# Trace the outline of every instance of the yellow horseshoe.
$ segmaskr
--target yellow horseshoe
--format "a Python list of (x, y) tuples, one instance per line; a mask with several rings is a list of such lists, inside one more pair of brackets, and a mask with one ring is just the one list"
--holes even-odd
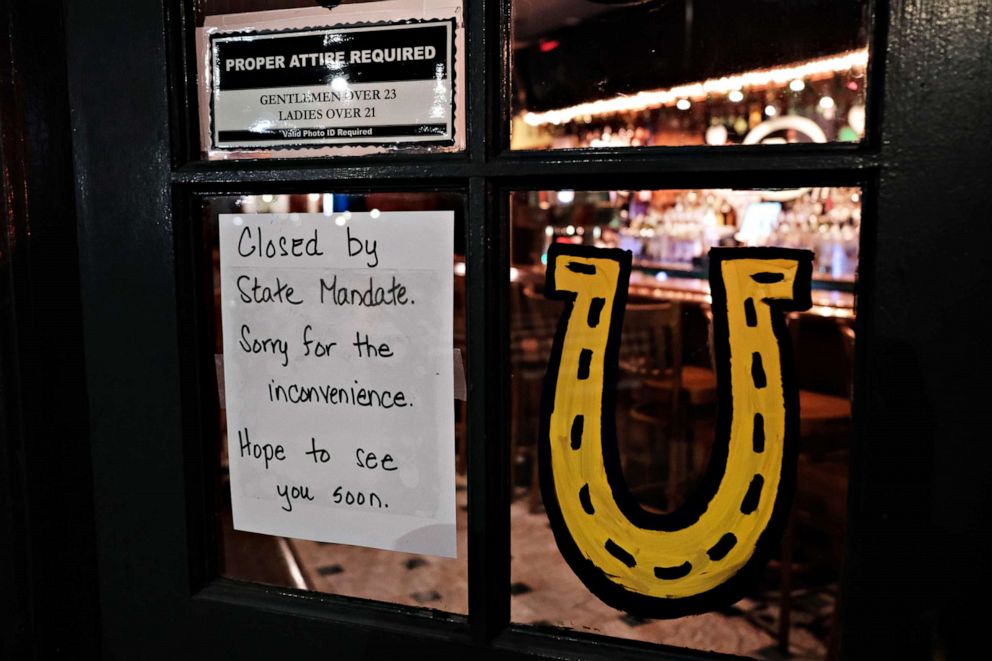
[(783, 526), (793, 492), (796, 464), (795, 432), (798, 424), (798, 392), (793, 380), (783, 310), (809, 308), (812, 252), (772, 248), (713, 249), (709, 256), (719, 403), (716, 440), (704, 484), (680, 509), (664, 515), (642, 509), (624, 484), (616, 443), (614, 410), (619, 348), (631, 262), (630, 252), (554, 243), (549, 252), (545, 296), (566, 301), (549, 362), (542, 405), (540, 452), (542, 497), (560, 550), (582, 582), (599, 598), (618, 609), (651, 617), (675, 617), (707, 610), (738, 599), (751, 572), (759, 569)]

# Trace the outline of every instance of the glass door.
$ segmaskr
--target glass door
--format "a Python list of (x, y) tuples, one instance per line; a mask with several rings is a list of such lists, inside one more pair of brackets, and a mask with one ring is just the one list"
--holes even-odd
[[(979, 360), (976, 264), (967, 246), (981, 242), (979, 180), (988, 130), (981, 91), (967, 83), (988, 74), (989, 17), (976, 3), (820, 2), (592, 1), (208, 2), (66, 4), (68, 67), (78, 207), (103, 645), (114, 656), (383, 657), (406, 653), (444, 658), (534, 656), (693, 658), (720, 653), (749, 657), (853, 658), (937, 653), (949, 649), (955, 608), (932, 610), (968, 581), (949, 570), (978, 550), (965, 503), (981, 501), (982, 450), (973, 463), (972, 393), (955, 376)], [(455, 391), (444, 433), (427, 434), (451, 462), (452, 559), (409, 545), (371, 550), (299, 528), (243, 530), (238, 471), (280, 462), (275, 440), (243, 446), (248, 413), (264, 425), (276, 412), (231, 410), (233, 337), (278, 362), (281, 345), (234, 333), (225, 289), (224, 223), (322, 222), (342, 229), (410, 213), (435, 214), (452, 238), (450, 278), (451, 344)], [(803, 247), (814, 251), (811, 309), (788, 320), (795, 356), (802, 436), (796, 496), (768, 562), (741, 593), (714, 608), (668, 620), (645, 617), (599, 600), (576, 579), (549, 530), (537, 449), (541, 392), (560, 309), (549, 309), (545, 294), (549, 248), (560, 245), (626, 249), (633, 261), (620, 359), (627, 369), (617, 401), (620, 465), (639, 507), (658, 514), (676, 512), (704, 491), (719, 418), (708, 255), (712, 247)], [(386, 470), (385, 455), (403, 467), (402, 451), (365, 445), (346, 448), (364, 470)], [(344, 505), (384, 505), (382, 495), (344, 484)], [(272, 334), (296, 319), (277, 306), (264, 322)], [(940, 535), (956, 540), (952, 561), (936, 562)], [(663, 326), (669, 341), (650, 339)]]

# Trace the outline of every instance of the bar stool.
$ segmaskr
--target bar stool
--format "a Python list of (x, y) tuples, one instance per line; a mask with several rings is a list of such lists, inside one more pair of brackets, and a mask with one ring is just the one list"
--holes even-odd
[(701, 444), (697, 433), (699, 424), (713, 424), (717, 396), (717, 386), (712, 347), (712, 314), (708, 307), (703, 308), (708, 330), (707, 347), (709, 365), (703, 366), (687, 363), (682, 359), (683, 345), (682, 335), (683, 331), (682, 320), (687, 308), (677, 304), (679, 320), (678, 325), (671, 332), (678, 332), (678, 351), (680, 377), (677, 387), (673, 380), (649, 378), (645, 381), (645, 387), (656, 393), (664, 393), (664, 397), (677, 405), (681, 428), (676, 447), (674, 460), (677, 473), (669, 488), (669, 506), (674, 507), (682, 501), (692, 481), (704, 468), (709, 444)]
[(518, 464), (529, 463), (530, 477), (528, 489), (529, 511), (534, 512), (540, 508), (539, 476), (537, 447), (538, 421), (543, 382), (556, 329), (563, 307), (560, 301), (546, 299), (540, 291), (532, 284), (511, 283), (511, 445), (510, 450), (511, 470), (514, 474)]
[[(848, 375), (844, 395), (801, 387), (799, 391), (801, 452), (814, 456), (845, 448), (851, 418), (850, 379)], [(846, 322), (835, 319), (830, 327), (826, 327), (821, 320), (813, 318), (838, 342), (842, 343), (842, 354), (837, 357), (847, 361), (846, 373), (850, 375), (853, 355), (854, 331)], [(786, 319), (796, 357), (796, 366), (800, 366), (804, 317), (801, 313), (790, 313)], [(836, 386), (835, 390), (840, 393), (841, 387)]]
[[(683, 376), (682, 307), (678, 302), (634, 299), (626, 306), (620, 353), (620, 382), (618, 386), (618, 408), (625, 407), (632, 426), (618, 439), (621, 453), (621, 464), (630, 483), (634, 476), (627, 465), (631, 459), (640, 459), (653, 476), (662, 473), (658, 459), (665, 456), (664, 483), (651, 482), (631, 489), (636, 493), (640, 492), (643, 500), (651, 500), (652, 492), (663, 486), (665, 508), (677, 506), (691, 471)], [(648, 440), (639, 458), (634, 450), (637, 428), (644, 429)]]
[[(797, 526), (817, 531), (829, 542), (823, 554), (839, 574), (843, 557), (843, 542), (846, 525), (846, 500), (848, 485), (847, 445), (851, 429), (850, 380), (848, 376), (846, 397), (800, 388), (800, 441), (795, 500), (782, 542), (780, 589), (779, 650), (786, 654), (789, 648), (793, 581), (793, 558), (797, 540)], [(846, 322), (837, 320), (833, 329), (841, 343), (846, 364), (843, 368), (848, 375), (853, 375), (855, 330)], [(838, 601), (831, 622), (828, 641), (828, 658), (835, 657), (839, 626)], [(787, 319), (799, 363), (801, 315), (793, 312)]]

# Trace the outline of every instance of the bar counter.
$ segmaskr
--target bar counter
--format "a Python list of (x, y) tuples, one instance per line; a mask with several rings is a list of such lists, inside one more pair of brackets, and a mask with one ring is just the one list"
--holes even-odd
[[(640, 270), (635, 267), (630, 275), (629, 295), (634, 297), (684, 301), (701, 305), (711, 304), (709, 281), (705, 279), (692, 277), (677, 277)], [(850, 320), (855, 318), (855, 298), (852, 292), (815, 288), (811, 291), (812, 307), (803, 314)], [(511, 267), (510, 279), (514, 282), (543, 286), (546, 268), (520, 265)], [(464, 265), (460, 263), (456, 269), (456, 275), (464, 274)]]

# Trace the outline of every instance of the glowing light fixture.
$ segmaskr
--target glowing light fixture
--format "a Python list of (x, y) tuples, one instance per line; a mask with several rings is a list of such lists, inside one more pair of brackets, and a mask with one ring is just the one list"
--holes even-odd
[(677, 105), (681, 100), (698, 101), (705, 99), (709, 95), (728, 95), (731, 101), (738, 102), (732, 94), (746, 88), (758, 89), (790, 85), (793, 81), (818, 80), (841, 72), (864, 71), (868, 62), (868, 49), (863, 49), (776, 68), (751, 71), (669, 88), (645, 91), (634, 94), (622, 95), (539, 113), (528, 112), (523, 115), (524, 122), (532, 126), (567, 123), (584, 116), (595, 116)]

